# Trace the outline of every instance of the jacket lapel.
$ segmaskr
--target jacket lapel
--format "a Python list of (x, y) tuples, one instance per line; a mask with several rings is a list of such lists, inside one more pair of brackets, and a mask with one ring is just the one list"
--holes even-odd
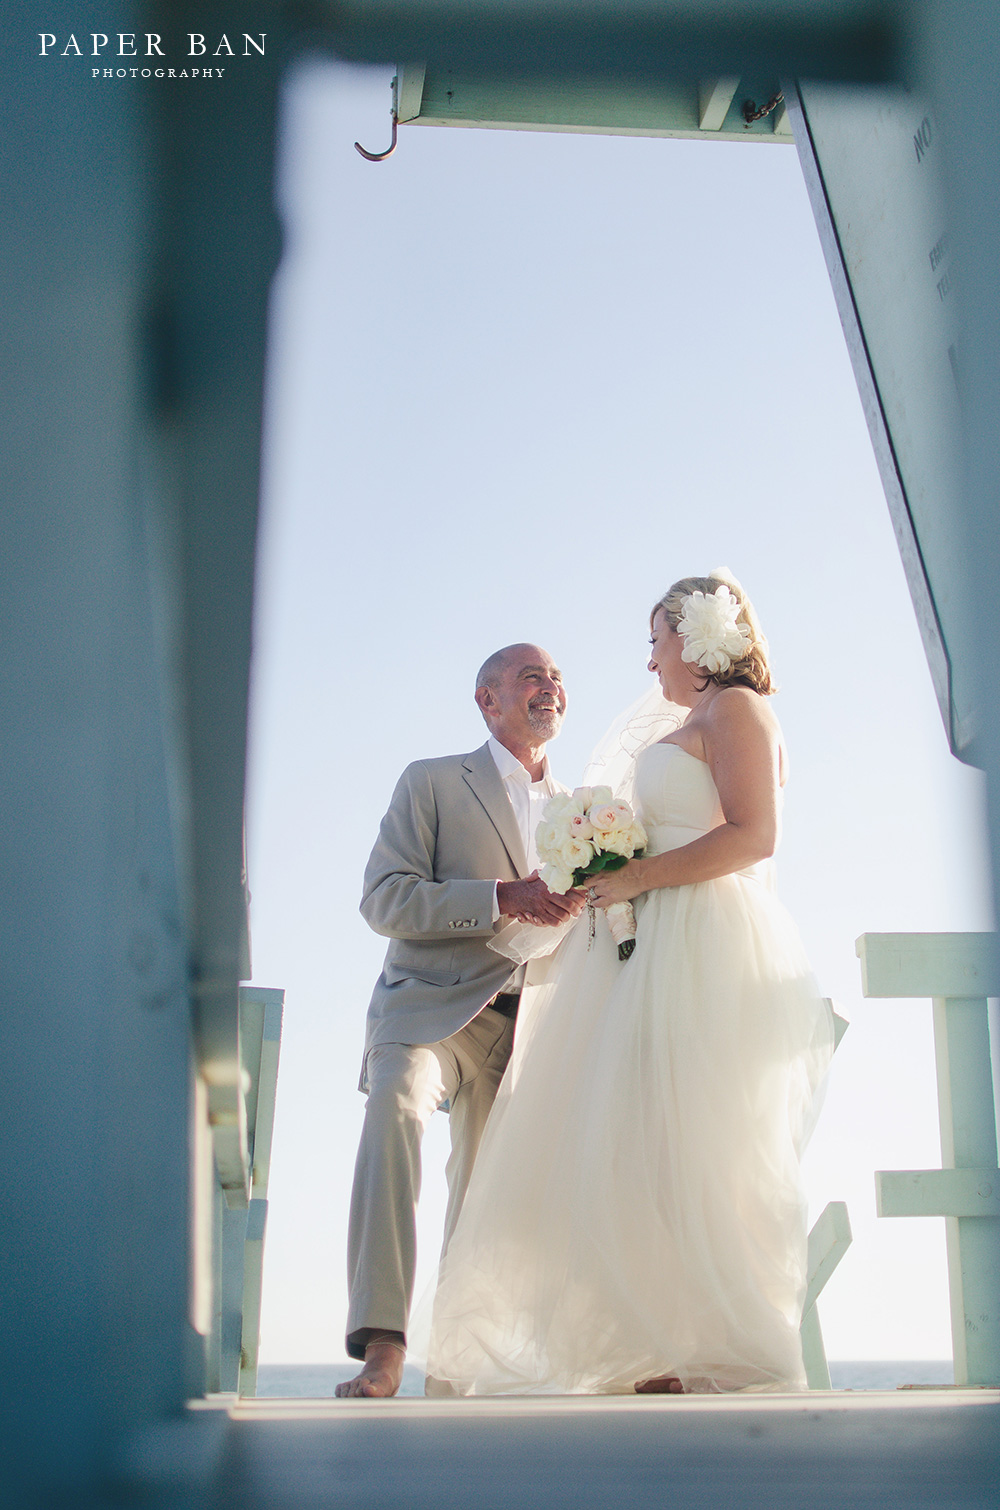
[(464, 758), (463, 765), (463, 777), (482, 805), (502, 840), (517, 874), (522, 877), (527, 874), (527, 860), (515, 814), (488, 746), (484, 746)]

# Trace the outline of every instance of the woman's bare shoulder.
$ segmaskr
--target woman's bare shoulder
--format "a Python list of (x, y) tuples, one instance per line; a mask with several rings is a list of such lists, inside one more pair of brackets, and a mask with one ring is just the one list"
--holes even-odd
[(780, 726), (767, 698), (745, 686), (734, 685), (721, 688), (705, 711), (707, 721), (717, 728), (748, 728), (755, 725), (780, 738)]
[(759, 759), (775, 766), (779, 786), (784, 786), (788, 772), (788, 762), (781, 728), (767, 698), (744, 686), (723, 687), (712, 701), (703, 726), (703, 744), (710, 764), (729, 758), (747, 759), (755, 750)]

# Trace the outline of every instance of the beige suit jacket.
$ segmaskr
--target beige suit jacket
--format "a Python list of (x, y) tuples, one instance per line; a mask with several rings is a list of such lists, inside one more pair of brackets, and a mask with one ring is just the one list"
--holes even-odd
[(361, 913), (372, 929), (390, 940), (382, 972), (375, 986), (367, 1017), (366, 1051), (379, 1042), (433, 1043), (461, 1030), (509, 981), (515, 966), (486, 946), (510, 919), (492, 920), (494, 883), (527, 875), (527, 862), (515, 814), (487, 744), (472, 753), (415, 762), (405, 770), (396, 787), (365, 872)]

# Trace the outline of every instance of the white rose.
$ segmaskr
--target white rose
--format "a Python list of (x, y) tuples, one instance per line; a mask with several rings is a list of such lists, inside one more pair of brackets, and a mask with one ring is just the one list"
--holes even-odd
[(559, 848), (557, 862), (567, 871), (572, 872), (577, 869), (586, 867), (594, 857), (594, 846), (587, 842), (567, 837)]
[(572, 874), (552, 863), (545, 865), (540, 872), (540, 878), (552, 893), (561, 895), (571, 889), (573, 883)]
[(555, 822), (585, 811), (583, 803), (578, 799), (576, 794), (565, 794), (559, 793), (548, 800), (543, 812), (543, 820), (547, 822)]
[(554, 859), (557, 855), (560, 847), (566, 836), (565, 824), (552, 821), (543, 821), (536, 830), (535, 839), (535, 846), (540, 859)]
[(594, 804), (601, 805), (613, 802), (614, 794), (612, 788), (606, 785), (602, 785), (591, 788), (591, 798), (589, 806)]
[(634, 854), (635, 844), (631, 831), (618, 830), (600, 835), (600, 850), (629, 858)]

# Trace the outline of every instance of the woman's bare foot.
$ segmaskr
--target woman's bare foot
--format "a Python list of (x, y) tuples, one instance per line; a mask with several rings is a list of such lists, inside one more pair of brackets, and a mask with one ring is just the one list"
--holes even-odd
[(636, 1382), (633, 1390), (638, 1394), (681, 1394), (686, 1393), (682, 1382), (677, 1376), (656, 1376)]
[(336, 1386), (335, 1395), (339, 1398), (386, 1398), (394, 1396), (401, 1386), (405, 1356), (405, 1348), (401, 1334), (397, 1334), (399, 1342), (388, 1340), (388, 1334), (366, 1345), (363, 1368), (356, 1377)]

